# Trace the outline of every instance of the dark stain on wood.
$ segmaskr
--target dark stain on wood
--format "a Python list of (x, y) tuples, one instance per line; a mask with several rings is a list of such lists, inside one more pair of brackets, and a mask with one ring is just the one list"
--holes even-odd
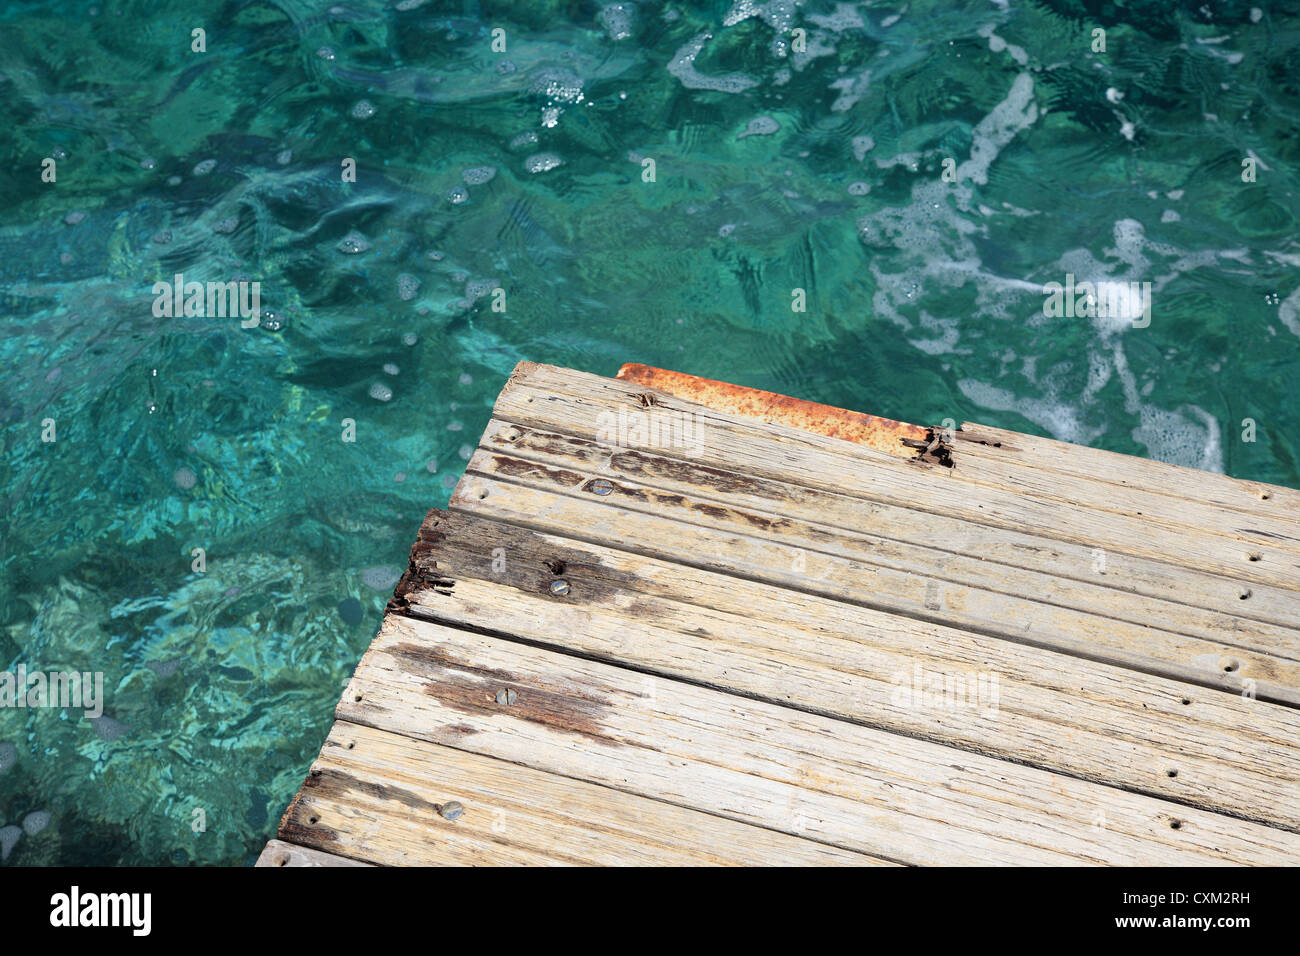
[(762, 484), (754, 479), (711, 466), (694, 464), (635, 451), (621, 451), (611, 456), (610, 462), (612, 467), (626, 474), (668, 478), (685, 483), (701, 485), (727, 493), (750, 494), (765, 497), (771, 497)]
[(539, 364), (534, 362), (525, 360), (521, 360), (516, 365), (508, 377), (505, 386), (503, 386), (503, 392), (508, 389), (520, 385), (537, 370)]
[(526, 479), (541, 479), (568, 487), (581, 485), (587, 477), (579, 473), (534, 462), (503, 455), (493, 455), (492, 460), (495, 473), (506, 477)]
[[(638, 478), (647, 482), (663, 477), (689, 484), (726, 491), (735, 491), (765, 499), (778, 511), (786, 502), (794, 499), (811, 503), (823, 496), (816, 490), (741, 476), (718, 469), (694, 465), (636, 452), (622, 452), (611, 458), (611, 465), (622, 470), (636, 472)], [(774, 518), (743, 509), (725, 508), (709, 503), (695, 502), (678, 493), (626, 485), (609, 476), (600, 476), (611, 484), (613, 495), (651, 505), (686, 508), (720, 519), (738, 518), (759, 531), (770, 533), (804, 525), (786, 518)], [(581, 486), (595, 479), (578, 473), (539, 466), (504, 456), (495, 459), (502, 467), (502, 473), (522, 475), (562, 487)], [(559, 446), (570, 441), (563, 436), (550, 436), (556, 440), (553, 453), (572, 456), (572, 449)], [(873, 502), (861, 501), (854, 504), (873, 511), (877, 507)]]
[[(391, 654), (418, 666), (420, 676), (426, 679), (424, 691), (444, 706), (470, 716), (497, 717), (504, 714), (610, 746), (625, 746), (624, 742), (613, 736), (606, 728), (606, 721), (614, 706), (609, 697), (616, 690), (588, 683), (550, 678), (530, 677), (526, 680), (506, 670), (483, 666), (455, 655), (445, 648), (406, 642), (393, 647)], [(496, 693), (503, 688), (515, 689), (517, 696), (509, 707), (496, 703)], [(442, 728), (442, 732), (463, 735), (462, 724)]]
[(303, 785), (293, 799), (281, 820), (277, 833), (279, 839), (302, 846), (319, 849), (328, 849), (340, 843), (338, 833), (333, 829), (319, 823), (319, 811), (313, 807), (308, 795), (309, 791), (318, 791), (317, 775), (313, 774), (308, 776)]
[(946, 439), (942, 430), (931, 427), (927, 429), (925, 439), (898, 438), (898, 442), (904, 446), (919, 450), (919, 454), (907, 460), (914, 463), (927, 464), (931, 463), (950, 468), (954, 466), (952, 455), (952, 446)]
[(1293, 537), (1275, 532), (1266, 531), (1258, 529), (1236, 529), (1237, 533), (1257, 535), (1268, 538), (1280, 540), (1293, 541), (1300, 540)]
[(389, 784), (363, 780), (337, 769), (321, 769), (319, 773), (313, 775), (303, 784), (302, 792), (316, 795), (318, 799), (351, 802), (351, 794), (363, 793), (377, 800), (395, 802), (426, 816), (436, 816), (441, 806), (410, 790)]
[(773, 532), (794, 526), (794, 522), (784, 518), (772, 518), (750, 511), (705, 502), (693, 501), (678, 493), (660, 491), (656, 489), (635, 487), (622, 484), (615, 480), (606, 478), (612, 488), (612, 494), (651, 505), (672, 508), (684, 508), (723, 521), (741, 520), (751, 526), (765, 532)]
[(1004, 448), (1008, 451), (1021, 452), (1022, 448), (1011, 445), (1006, 445), (1001, 441), (990, 441), (986, 438), (977, 437), (981, 434), (977, 425), (973, 430), (957, 429), (950, 431), (954, 441), (960, 441), (972, 444), (977, 444), (993, 448)]
[[(558, 434), (518, 425), (514, 425), (520, 434), (509, 443), (512, 449), (528, 449), (546, 452), (559, 452), (566, 455), (575, 455), (585, 461), (594, 461), (610, 449), (593, 440)], [(501, 442), (495, 436), (493, 442)]]
[(299, 820), (295, 817), (285, 819), (281, 824), (278, 834), (279, 840), (309, 848), (327, 850), (340, 845), (338, 833), (333, 829), (319, 824), (309, 824), (304, 820)]
[[(420, 529), (407, 569), (388, 608), (389, 613), (408, 615), (414, 613), (408, 596), (419, 591), (452, 594), (456, 580), (490, 581), (566, 603), (606, 602), (641, 588), (635, 575), (601, 566), (596, 555), (571, 542), (550, 539), (538, 532), (466, 513), (431, 511)], [(561, 573), (570, 586), (568, 595), (551, 594), (550, 585)], [(493, 552), (503, 548), (505, 561), (494, 560)]]

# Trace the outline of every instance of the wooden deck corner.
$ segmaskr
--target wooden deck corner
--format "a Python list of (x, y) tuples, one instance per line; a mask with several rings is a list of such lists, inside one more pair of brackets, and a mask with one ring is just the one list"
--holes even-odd
[(1300, 849), (1300, 492), (966, 423), (958, 431), (919, 426), (633, 364), (612, 378), (523, 362), (512, 373), (449, 505), (426, 517), (380, 629), (341, 699), (331, 734), (258, 865), (620, 865), (1132, 865), (1297, 864)]

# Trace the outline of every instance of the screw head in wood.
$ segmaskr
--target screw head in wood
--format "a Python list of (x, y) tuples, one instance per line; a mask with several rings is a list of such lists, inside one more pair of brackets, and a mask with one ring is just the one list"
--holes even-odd
[(498, 704), (504, 706), (510, 706), (514, 704), (517, 698), (517, 692), (512, 688), (503, 688), (497, 691), (495, 699)]
[(570, 593), (570, 586), (566, 580), (561, 579), (551, 582), (549, 588), (550, 593), (557, 596), (563, 596)]
[(613, 487), (612, 483), (605, 479), (595, 479), (589, 486), (589, 490), (593, 493), (602, 496), (607, 496), (612, 493)]
[(464, 810), (462, 804), (456, 801), (449, 801), (441, 806), (438, 811), (440, 816), (450, 821), (454, 821), (462, 815)]

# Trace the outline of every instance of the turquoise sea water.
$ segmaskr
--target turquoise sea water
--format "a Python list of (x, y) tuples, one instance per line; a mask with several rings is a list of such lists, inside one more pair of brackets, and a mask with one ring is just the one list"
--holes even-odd
[[(0, 847), (5, 863), (247, 863), (261, 848), (319, 748), (342, 685), (373, 634), (425, 509), (445, 503), (510, 368), (523, 357), (608, 374), (635, 360), (925, 424), (966, 419), (1300, 487), (1300, 204), (1300, 10), (1269, 3), (974, 2), (770, 3), (160, 2), (2, 4), (0, 9), (0, 433), (5, 498), (0, 526), (0, 667), (103, 673), (105, 710), (0, 708)], [(179, 273), (189, 282), (260, 282), (260, 324), (245, 329), (238, 318), (155, 315), (153, 285)], [(1150, 319), (1044, 316), (1044, 282), (1150, 283)]]

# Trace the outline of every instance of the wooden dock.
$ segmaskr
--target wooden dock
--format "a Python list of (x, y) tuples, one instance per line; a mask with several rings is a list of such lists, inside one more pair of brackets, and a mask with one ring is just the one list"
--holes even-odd
[(333, 729), (258, 865), (585, 864), (1300, 864), (1300, 492), (966, 423), (950, 433), (633, 365), (613, 379), (523, 362), (513, 373), (447, 510), (428, 514), (381, 627), (338, 705)]

